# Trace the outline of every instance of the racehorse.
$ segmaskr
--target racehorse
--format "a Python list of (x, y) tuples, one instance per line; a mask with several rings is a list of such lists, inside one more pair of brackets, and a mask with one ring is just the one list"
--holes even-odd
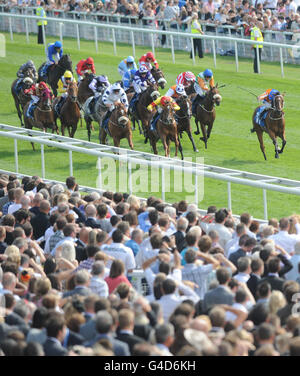
[[(160, 93), (156, 90), (158, 89), (156, 84), (154, 85), (149, 82), (147, 89), (141, 93), (139, 99), (136, 103), (136, 111), (132, 114), (131, 119), (133, 123), (133, 127), (135, 130), (135, 122), (137, 121), (139, 128), (140, 134), (144, 133), (146, 138), (145, 143), (147, 142), (147, 135), (150, 121), (153, 115), (147, 110), (147, 106), (160, 96)], [(142, 129), (141, 129), (139, 121), (140, 119), (142, 123)]]
[(193, 148), (194, 152), (198, 152), (198, 148), (197, 150), (192, 134), (191, 121), (192, 114), (191, 105), (191, 101), (187, 98), (183, 96), (182, 96), (178, 98), (177, 97), (176, 102), (180, 108), (180, 110), (176, 111), (175, 116), (176, 121), (177, 119), (177, 126), (180, 137), (182, 137), (182, 133), (185, 131), (187, 133), (190, 140), (193, 146)]
[(93, 91), (89, 88), (89, 85), (95, 76), (94, 74), (86, 74), (85, 76), (80, 82), (78, 86), (78, 101), (80, 105), (83, 105), (88, 98), (94, 95)]
[(157, 131), (149, 130), (150, 143), (152, 147), (154, 154), (158, 154), (156, 144), (159, 139), (162, 141), (165, 152), (165, 157), (170, 157), (170, 141), (173, 141), (175, 144), (175, 157), (178, 153), (178, 147), (181, 154), (181, 158), (183, 161), (183, 153), (181, 144), (178, 135), (177, 124), (174, 115), (174, 111), (173, 107), (171, 103), (164, 106), (159, 118), (156, 124)]
[[(283, 95), (276, 95), (273, 100), (272, 107), (267, 110), (267, 114), (265, 120), (265, 129), (262, 129), (260, 125), (255, 120), (256, 116), (256, 112), (259, 107), (256, 108), (253, 114), (252, 118), (253, 128), (257, 135), (260, 145), (261, 150), (263, 154), (265, 160), (267, 160), (263, 140), (263, 133), (264, 131), (269, 134), (269, 135), (272, 140), (275, 147), (275, 158), (279, 158), (279, 153), (282, 153), (286, 144), (285, 131), (285, 122), (283, 109), (284, 107), (284, 102)], [(280, 150), (278, 150), (277, 137), (280, 137), (282, 140), (282, 146)]]
[(152, 67), (151, 72), (152, 75), (155, 80), (160, 88), (164, 89), (167, 82), (162, 71), (159, 69), (154, 68), (156, 67)]
[[(70, 82), (67, 91), (68, 95), (64, 103), (61, 108), (59, 116), (61, 124), (61, 132), (63, 137), (64, 135), (65, 126), (68, 129), (69, 137), (73, 138), (75, 134), (77, 127), (78, 122), (80, 118), (80, 110), (77, 101), (78, 90), (76, 82)], [(59, 102), (60, 98), (58, 97), (54, 99), (53, 108)], [(55, 123), (57, 127), (57, 115), (54, 110)]]
[[(100, 95), (96, 97), (89, 97), (85, 102), (82, 108), (84, 113), (84, 117), (86, 124), (88, 135), (88, 140), (89, 142), (91, 137), (92, 121), (96, 121), (99, 125), (99, 129), (100, 129), (102, 121), (103, 118), (107, 111), (107, 107), (102, 103), (102, 96)], [(95, 98), (94, 103), (94, 109), (93, 113), (90, 112), (89, 107), (90, 103), (93, 99), (94, 98)]]
[[(29, 106), (29, 103), (26, 104), (24, 108), (24, 120), (26, 129), (31, 129), (34, 127), (41, 128), (45, 133), (48, 127), (53, 130), (57, 130), (56, 131), (58, 135), (58, 130), (54, 118), (54, 114), (52, 108), (51, 97), (51, 93), (49, 89), (45, 89), (41, 95), (40, 99), (35, 108), (33, 112), (33, 119), (27, 115), (27, 110)], [(33, 150), (35, 150), (34, 144), (32, 143)]]
[(57, 64), (53, 64), (49, 66), (47, 74), (47, 78), (45, 78), (41, 77), (41, 71), (44, 66), (47, 63), (44, 63), (39, 67), (38, 72), (39, 75), (38, 82), (43, 81), (49, 84), (50, 85), (55, 96), (57, 96), (57, 85), (59, 80), (64, 74), (66, 70), (73, 72), (72, 69), (72, 62), (69, 55), (63, 55)]
[(100, 127), (99, 132), (99, 140), (101, 144), (106, 144), (106, 139), (108, 132), (113, 139), (114, 146), (119, 148), (120, 144), (120, 139), (127, 138), (129, 146), (133, 151), (132, 131), (131, 128), (131, 123), (126, 111), (125, 105), (122, 103), (116, 103), (113, 111), (112, 112), (108, 121), (108, 131), (103, 128), (105, 127)]
[[(210, 136), (211, 132), (216, 116), (215, 105), (219, 106), (222, 99), (221, 95), (219, 94), (218, 87), (218, 83), (216, 86), (211, 88), (206, 94), (203, 100), (203, 102), (198, 104), (196, 110), (195, 122), (198, 130), (194, 133), (197, 135), (199, 134), (199, 121), (200, 123), (203, 137), (199, 137), (205, 144), (205, 149), (207, 149), (207, 141)], [(206, 126), (208, 127), (206, 132)]]
[(190, 85), (185, 88), (185, 91), (191, 101), (193, 100), (196, 95), (196, 93), (194, 85), (196, 83), (192, 82)]
[[(25, 73), (23, 78), (19, 78), (13, 81), (12, 85), (11, 86), (11, 93), (14, 99), (16, 109), (21, 123), (21, 127), (24, 127), (24, 125), (22, 117), (22, 112), (24, 107), (29, 100), (30, 102), (31, 96), (29, 95), (24, 94), (24, 84), (23, 82), (24, 78), (28, 77), (35, 81), (36, 78), (32, 69), (30, 67)], [(16, 85), (19, 80), (21, 80), (22, 81), (21, 86), (19, 93), (16, 92)]]

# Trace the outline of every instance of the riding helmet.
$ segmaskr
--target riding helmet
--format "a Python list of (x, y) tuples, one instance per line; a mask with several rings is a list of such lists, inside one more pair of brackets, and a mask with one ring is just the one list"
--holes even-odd
[(148, 72), (148, 70), (146, 66), (145, 65), (141, 65), (140, 69), (139, 67), (139, 72), (140, 74), (144, 74)]
[(210, 69), (206, 69), (204, 72), (204, 76), (207, 77), (211, 78), (213, 75), (212, 71)]
[(68, 78), (72, 79), (73, 77), (72, 73), (68, 70), (64, 73), (64, 78)]
[(127, 63), (134, 63), (134, 57), (130, 56), (128, 56), (126, 60)]
[(121, 90), (121, 86), (120, 83), (117, 82), (112, 85), (112, 90), (114, 91)]
[(172, 98), (168, 96), (163, 96), (161, 99), (161, 105), (164, 106), (169, 103), (172, 102)]
[(34, 62), (31, 60), (30, 60), (27, 62), (28, 66), (33, 67), (34, 67)]
[(148, 59), (152, 59), (154, 61), (155, 60), (154, 56), (152, 52), (148, 52), (146, 55), (147, 60)]
[(183, 85), (182, 84), (178, 84), (176, 87), (176, 93), (180, 94), (181, 95), (185, 94), (185, 90)]
[(195, 79), (196, 79), (194, 74), (192, 72), (188, 71), (187, 71), (185, 75), (186, 80), (189, 81), (195, 81)]
[(93, 65), (94, 63), (94, 61), (92, 57), (90, 57), (86, 59), (86, 64)]
[(62, 43), (60, 41), (56, 41), (54, 44), (54, 47), (57, 48), (62, 48)]
[(30, 85), (28, 84), (32, 85), (33, 84), (33, 80), (29, 77), (26, 77), (26, 79), (25, 77), (23, 81), (24, 83)]

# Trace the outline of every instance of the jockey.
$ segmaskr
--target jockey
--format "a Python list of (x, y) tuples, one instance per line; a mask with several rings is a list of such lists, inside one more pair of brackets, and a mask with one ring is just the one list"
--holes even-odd
[(271, 107), (272, 106), (273, 98), (274, 100), (275, 96), (280, 95), (280, 93), (278, 90), (274, 89), (267, 89), (266, 91), (259, 96), (258, 97), (258, 101), (261, 101), (266, 108), (266, 109)]
[[(259, 96), (257, 97), (258, 101), (262, 102), (262, 106), (259, 108), (261, 109), (256, 112), (256, 122), (260, 124), (260, 120), (263, 119), (264, 115), (268, 109), (272, 107), (273, 99), (274, 101), (275, 96), (280, 95), (280, 93), (278, 90), (274, 89), (267, 89), (266, 91)], [(251, 130), (252, 133), (256, 131), (255, 130), (253, 127)]]
[(179, 85), (174, 85), (169, 88), (165, 95), (168, 96), (172, 97), (172, 98), (176, 99), (182, 96), (187, 96), (185, 90), (184, 86), (181, 84), (177, 84)]
[(204, 72), (200, 72), (197, 76), (197, 81), (194, 86), (197, 95), (194, 100), (192, 104), (192, 110), (193, 114), (195, 113), (197, 105), (202, 102), (204, 98), (206, 93), (206, 92), (210, 90), (208, 89), (214, 87), (214, 82), (213, 73), (210, 69), (206, 69)]
[(108, 109), (102, 122), (102, 127), (105, 127), (111, 114), (115, 107), (115, 102), (120, 102), (124, 104), (126, 108), (126, 112), (128, 109), (128, 103), (127, 96), (124, 90), (119, 83), (116, 82), (107, 88), (104, 93), (102, 97), (102, 102)]
[(152, 112), (154, 108), (158, 107), (157, 111), (152, 120), (150, 129), (152, 130), (156, 129), (156, 124), (162, 111), (164, 106), (170, 103), (175, 111), (181, 110), (180, 109), (180, 108), (173, 98), (169, 96), (163, 95), (165, 96), (161, 96), (151, 103), (147, 108), (148, 111)]
[(58, 93), (61, 94), (60, 100), (59, 101), (55, 107), (58, 114), (59, 114), (60, 110), (62, 107), (68, 94), (67, 95), (68, 86), (70, 82), (74, 82), (75, 80), (72, 74), (72, 72), (67, 70), (58, 82)]
[(150, 72), (152, 68), (151, 62), (155, 67), (157, 70), (159, 67), (159, 65), (154, 56), (152, 52), (149, 52), (145, 54), (139, 59), (139, 67), (142, 67), (140, 66), (145, 65)]
[(23, 82), (25, 87), (24, 90), (24, 94), (25, 92), (25, 90), (30, 88), (34, 83), (34, 81), (29, 77), (25, 77), (22, 82)]
[(192, 72), (188, 71), (179, 74), (176, 79), (176, 85), (181, 84), (186, 88), (192, 84), (196, 79), (195, 75)]
[(24, 92), (25, 94), (30, 95), (31, 95), (31, 100), (27, 110), (27, 116), (30, 116), (30, 111), (31, 107), (39, 102), (41, 94), (42, 94), (45, 89), (49, 89), (48, 88), (45, 82), (41, 81), (40, 83), (36, 84), (33, 83), (31, 87), (29, 89), (25, 89)]
[(46, 55), (47, 60), (41, 72), (42, 77), (46, 76), (47, 74), (48, 69), (52, 64), (56, 64), (61, 58), (63, 54), (63, 52), (62, 43), (59, 41), (54, 42), (56, 43), (48, 44)]
[(85, 60), (84, 59), (79, 61), (76, 67), (76, 71), (78, 78), (78, 83), (83, 78), (84, 74), (88, 73), (90, 70), (92, 74), (93, 74), (97, 73), (95, 71), (94, 61), (92, 57), (90, 57)]
[(130, 103), (130, 111), (134, 112), (133, 111), (134, 106), (137, 101), (140, 94), (147, 89), (147, 81), (149, 81), (153, 84), (157, 84), (154, 78), (150, 72), (145, 65), (142, 65), (136, 72), (133, 79), (133, 86), (135, 93)]
[(34, 80), (35, 79), (37, 79), (37, 72), (34, 64), (32, 60), (28, 60), (27, 62), (22, 65), (19, 69), (17, 73), (17, 77), (21, 78), (25, 78), (28, 71), (30, 68), (32, 71)]
[(132, 69), (125, 72), (122, 78), (123, 87), (126, 92), (133, 84), (133, 81), (135, 74), (137, 71), (136, 69)]
[(110, 86), (107, 76), (103, 75), (101, 75), (94, 78), (89, 85), (89, 87), (93, 92), (95, 96), (99, 96), (102, 92), (104, 88), (105, 89)]
[(128, 56), (127, 58), (121, 61), (118, 67), (118, 70), (119, 74), (123, 77), (125, 73), (130, 71), (134, 69), (137, 70), (137, 67), (133, 57), (132, 56)]

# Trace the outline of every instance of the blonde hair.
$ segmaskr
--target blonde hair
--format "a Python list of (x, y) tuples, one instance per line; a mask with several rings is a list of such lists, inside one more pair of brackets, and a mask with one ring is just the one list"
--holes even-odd
[(286, 300), (282, 292), (281, 292), (277, 290), (273, 290), (271, 294), (269, 300), (269, 310), (270, 314), (276, 314), (278, 310), (286, 305)]
[(21, 261), (21, 255), (19, 249), (19, 248), (14, 245), (11, 245), (7, 247), (4, 253), (8, 257), (8, 261), (10, 261), (19, 265), (20, 265)]
[(47, 294), (48, 294), (51, 289), (51, 283), (49, 279), (47, 278), (41, 278), (37, 279), (34, 286), (35, 294), (38, 296), (43, 296)]
[(130, 195), (127, 200), (127, 202), (130, 206), (130, 210), (136, 210), (136, 211), (140, 209), (140, 201), (136, 196), (132, 195)]

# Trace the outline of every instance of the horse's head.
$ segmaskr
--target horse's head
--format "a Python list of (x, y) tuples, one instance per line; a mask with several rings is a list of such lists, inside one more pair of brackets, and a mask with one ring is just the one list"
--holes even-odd
[(114, 110), (116, 113), (117, 122), (119, 126), (124, 127), (128, 124), (129, 120), (126, 109), (125, 105), (122, 103), (120, 102), (115, 104), (115, 110)]
[(72, 61), (70, 57), (70, 55), (63, 55), (60, 60), (59, 59), (58, 65), (62, 67), (63, 69), (71, 71), (73, 74), (72, 65)]
[(159, 91), (158, 93), (158, 88), (156, 84), (154, 85), (150, 83), (148, 86), (147, 90), (146, 88), (146, 93), (151, 97), (152, 101), (156, 100), (160, 95)]
[(191, 118), (192, 114), (191, 105), (191, 103), (187, 96), (183, 95), (179, 97), (176, 100), (177, 103), (180, 108), (181, 109), (177, 112), (184, 113), (185, 117)]
[(212, 101), (212, 102), (218, 106), (220, 105), (222, 98), (220, 94), (219, 95), (218, 85), (212, 87), (209, 92), (208, 95)]
[(172, 124), (174, 121), (174, 112), (173, 108), (172, 103), (168, 102), (163, 106), (163, 110), (161, 115), (161, 119), (163, 123), (168, 124)]
[(76, 102), (77, 100), (78, 89), (77, 86), (76, 82), (70, 82), (68, 86), (68, 90), (67, 90), (69, 98), (70, 98), (72, 102)]
[(151, 71), (151, 73), (156, 81), (158, 85), (159, 86), (163, 89), (164, 89), (167, 82), (162, 71), (160, 69), (156, 69), (154, 66)]
[(42, 92), (40, 96), (40, 98), (42, 105), (46, 110), (50, 110), (51, 108), (52, 97), (51, 94), (50, 90), (47, 88), (45, 88)]
[(278, 112), (282, 112), (284, 107), (284, 102), (283, 95), (279, 95), (281, 94), (277, 95), (273, 98), (273, 106)]

